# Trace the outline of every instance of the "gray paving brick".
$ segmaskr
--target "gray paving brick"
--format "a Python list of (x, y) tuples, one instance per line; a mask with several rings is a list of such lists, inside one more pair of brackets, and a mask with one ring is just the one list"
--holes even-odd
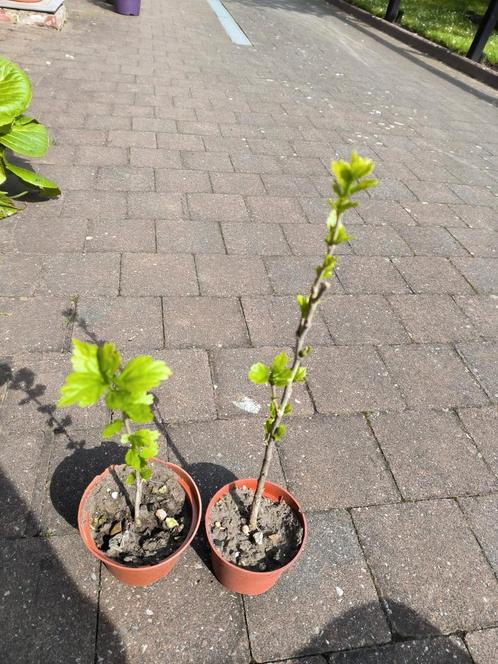
[(497, 344), (489, 342), (485, 343), (473, 342), (459, 344), (458, 349), (465, 359), (466, 363), (488, 393), (492, 401), (498, 402), (498, 365)]
[(241, 307), (239, 301), (234, 298), (217, 298), (205, 297), (167, 297), (163, 299), (163, 312), (166, 347), (190, 347), (211, 348), (249, 346), (249, 338)]
[[(44, 254), (54, 252), (78, 252), (82, 250), (84, 245), (87, 227), (86, 219), (53, 217), (48, 219), (42, 218), (35, 219), (21, 218), (20, 223), (16, 223), (12, 233), (12, 239), (16, 251), (23, 254)], [(2, 229), (6, 222), (2, 220)]]
[(498, 452), (495, 441), (496, 437), (496, 428), (498, 425), (498, 409), (495, 407), (487, 408), (463, 408), (458, 411), (465, 428), (472, 438), (480, 450), (484, 458), (497, 476), (498, 474)]
[(459, 502), (471, 525), (471, 527), (479, 542), (487, 559), (498, 576), (498, 533), (496, 529), (496, 523), (498, 515), (498, 495), (488, 495), (475, 497), (459, 499)]
[(464, 223), (460, 218), (454, 208), (445, 204), (435, 203), (410, 203), (407, 207), (407, 211), (411, 214), (420, 226), (442, 226), (451, 228), (465, 227)]
[[(285, 350), (290, 358), (291, 349), (280, 346), (276, 347), (245, 348), (220, 350), (212, 353), (213, 383), (214, 381), (218, 414), (222, 418), (247, 415), (248, 413), (266, 416), (268, 400), (268, 388), (252, 384), (247, 377), (251, 365), (256, 362), (270, 363), (274, 356)], [(294, 415), (312, 415), (314, 409), (307, 391), (305, 385), (296, 385), (291, 400)]]
[(98, 190), (109, 191), (121, 191), (125, 192), (130, 191), (153, 191), (155, 186), (153, 169), (144, 167), (124, 166), (108, 166), (99, 168), (96, 186)]
[[(435, 227), (407, 227), (399, 229), (400, 234), (416, 255), (427, 256), (454, 256), (467, 255), (467, 250), (457, 242), (447, 229)], [(458, 238), (457, 233), (453, 234)]]
[(241, 223), (227, 222), (222, 224), (222, 231), (228, 254), (249, 255), (258, 255), (262, 256), (267, 255), (286, 255), (290, 254), (290, 250), (280, 226), (276, 225), (249, 223)]
[(0, 334), (2, 338), (2, 353), (9, 353), (21, 351), (62, 350), (65, 336), (68, 328), (64, 318), (63, 312), (69, 301), (59, 298), (29, 297), (11, 298), (0, 297)]
[(233, 172), (233, 167), (229, 155), (225, 153), (218, 153), (199, 151), (181, 151), (181, 157), (185, 168), (195, 170), (221, 172)]
[(418, 343), (459, 341), (476, 338), (476, 331), (467, 317), (463, 315), (450, 296), (444, 295), (426, 294), (418, 295), (394, 296), (390, 298), (390, 302), (413, 340)]
[[(404, 404), (396, 385), (380, 360), (374, 348), (364, 348), (360, 354), (356, 347), (347, 347), (335, 348), (319, 347), (309, 356), (308, 367), (308, 382), (312, 396), (318, 412), (326, 414), (358, 412), (377, 410), (402, 410)], [(334, 375), (334, 386), (331, 390), (330, 383), (331, 375)]]
[(498, 339), (498, 296), (494, 295), (488, 296), (459, 296), (455, 297), (455, 301), (472, 322), (476, 329), (485, 337), (492, 339)]
[(235, 152), (231, 151), (230, 155), (231, 161), (236, 172), (245, 173), (254, 173), (258, 174), (271, 173), (276, 173), (281, 172), (282, 165), (280, 158), (270, 155), (256, 155), (246, 151), (239, 151)]
[(488, 401), (485, 394), (452, 348), (447, 346), (439, 346), (414, 345), (409, 346), (381, 347), (381, 353), (394, 380), (401, 390), (410, 408), (444, 408), (455, 406), (487, 405)]
[[(389, 224), (395, 227), (402, 227), (415, 225), (416, 222), (403, 206), (396, 202), (388, 201), (368, 200), (370, 201), (363, 201), (361, 205), (358, 209), (359, 214), (366, 224), (382, 225)], [(406, 204), (409, 209), (411, 202)]]
[(498, 256), (498, 232), (490, 230), (472, 229), (453, 229), (452, 233), (455, 237), (473, 256), (488, 257), (494, 257)]
[(452, 205), (451, 209), (471, 228), (487, 230), (498, 230), (498, 216), (495, 210), (489, 207), (459, 204), (457, 205)]
[(208, 254), (225, 253), (225, 248), (219, 224), (215, 222), (199, 222), (163, 220), (157, 220), (156, 224), (157, 242), (157, 248), (158, 252), (169, 254), (183, 253)]
[(364, 226), (354, 225), (348, 234), (352, 237), (351, 246), (354, 254), (365, 256), (398, 256), (413, 255), (413, 251), (401, 236), (401, 231), (397, 231), (393, 228), (387, 225), (382, 227), (365, 225)]
[[(325, 252), (325, 243), (324, 239), (326, 234), (323, 227), (313, 224), (308, 223), (304, 224), (288, 224), (282, 225), (283, 232), (292, 250), (292, 253), (298, 256), (318, 256)], [(335, 252), (336, 255), (351, 254), (351, 248), (348, 242), (338, 246)]]
[[(432, 293), (465, 294), (472, 293), (473, 289), (465, 278), (454, 267), (446, 257), (431, 257), (417, 256), (413, 257), (393, 258), (392, 262), (404, 277), (411, 288), (417, 293)], [(458, 263), (464, 259), (453, 259)]]
[(129, 253), (122, 256), (120, 291), (123, 296), (186, 295), (198, 295), (197, 279), (193, 257), (189, 255), (171, 254), (151, 254)]
[(331, 335), (336, 344), (345, 345), (370, 344), (388, 344), (405, 343), (409, 340), (408, 336), (389, 303), (382, 295), (352, 295), (332, 294), (323, 300), (321, 304), (321, 311)]
[(348, 293), (372, 294), (377, 293), (389, 294), (394, 293), (406, 293), (410, 291), (406, 283), (389, 258), (378, 256), (345, 256), (336, 264), (336, 273), (340, 282)]
[(451, 260), (457, 268), (479, 293), (498, 293), (498, 262), (496, 258), (481, 258), (455, 258)]
[(489, 492), (497, 489), (498, 481), (491, 473), (482, 459), (482, 455), (461, 427), (455, 415), (449, 412), (417, 411), (409, 411), (404, 413), (390, 414), (375, 414), (371, 416), (371, 424), (400, 490), (405, 500), (416, 500), (431, 498), (449, 497)]
[(259, 175), (247, 173), (212, 173), (210, 176), (214, 192), (226, 194), (255, 195), (261, 194), (265, 192), (265, 188)]
[[(157, 147), (156, 133), (149, 131), (144, 131), (140, 132), (131, 130), (110, 130), (108, 134), (108, 144), (112, 147), (130, 147), (153, 148)], [(158, 147), (169, 147), (166, 145), (162, 144)]]
[[(290, 490), (299, 502), (304, 510), (328, 510), (332, 508), (357, 506), (398, 501), (399, 495), (379, 449), (363, 417), (359, 415), (350, 416), (299, 418), (289, 424), (284, 442), (279, 446), (283, 466)], [(329, 462), (324, 461), (323, 452), (326, 445)], [(334, 475), (331, 483), (331, 471)]]
[[(403, 636), (421, 636), (483, 627), (495, 624), (498, 602), (498, 593), (496, 581), (480, 549), (457, 506), (450, 499), (398, 505), (387, 505), (353, 510), (353, 517), (365, 555), (390, 614), (391, 621), (397, 633)], [(397, 604), (409, 607), (411, 612), (400, 611)], [(403, 541), (402, 551), (398, 544)]]
[(84, 254), (56, 254), (43, 256), (43, 268), (36, 290), (37, 294), (43, 294), (55, 296), (87, 295), (94, 296), (105, 295), (110, 296), (118, 294), (119, 280), (119, 269), (120, 258), (118, 254), (112, 253), (99, 253)]
[[(296, 295), (299, 293), (308, 293), (315, 276), (315, 269), (322, 261), (321, 257), (316, 257), (306, 256), (304, 257), (266, 257), (264, 260), (273, 290), (276, 295)], [(343, 290), (338, 280), (333, 278), (331, 282), (330, 292), (342, 292)]]
[(126, 199), (122, 192), (95, 191), (75, 191), (64, 194), (62, 208), (64, 216), (76, 218), (86, 217), (91, 218), (102, 216), (110, 217), (125, 216), (127, 208)]
[[(132, 127), (133, 131), (138, 131), (162, 133), (177, 133), (177, 126), (175, 120), (171, 119), (155, 118), (138, 115), (131, 117), (132, 121)], [(152, 109), (151, 107), (146, 107), (151, 113)]]
[(248, 209), (252, 219), (259, 223), (280, 223), (284, 224), (291, 223), (302, 223), (306, 221), (302, 208), (295, 198), (261, 196), (249, 196), (247, 200)]
[[(498, 198), (491, 190), (485, 187), (480, 187), (463, 184), (455, 184), (451, 185), (452, 192), (457, 195), (460, 200), (469, 205), (488, 205), (495, 208), (498, 204)], [(444, 201), (447, 202), (457, 202), (456, 200), (454, 201)]]
[(12, 255), (0, 255), (0, 294), (7, 296), (28, 296), (33, 294), (40, 279), (42, 263), (41, 257), (37, 257), (24, 255)]
[(160, 219), (164, 218), (175, 219), (181, 218), (184, 213), (184, 204), (182, 195), (177, 193), (149, 192), (135, 192), (127, 194), (126, 207), (128, 217), (133, 218), (155, 218)]
[(156, 185), (157, 191), (172, 192), (211, 192), (211, 184), (207, 174), (197, 171), (160, 169), (156, 169)]
[(243, 198), (239, 195), (221, 194), (187, 194), (188, 205), (192, 219), (204, 221), (208, 220), (217, 221), (237, 221), (239, 222), (248, 220), (248, 215)]
[(265, 294), (271, 292), (269, 281), (261, 258), (255, 257), (247, 258), (232, 255), (228, 256), (214, 255), (199, 255), (196, 259), (200, 290), (202, 295), (207, 295), (225, 297), (233, 296)]
[[(314, 183), (309, 177), (290, 174), (263, 174), (262, 179), (269, 194), (275, 196), (311, 196), (316, 195), (317, 191), (321, 193)], [(330, 187), (330, 178), (327, 179)]]
[[(329, 664), (450, 664), (454, 662), (460, 664), (473, 664), (465, 645), (458, 637), (452, 636), (448, 637), (438, 637), (427, 639), (420, 639), (392, 644), (371, 649), (359, 650), (346, 653), (339, 653), (329, 656), (328, 660)], [(400, 607), (400, 611), (410, 612), (408, 608)]]
[(155, 236), (155, 222), (150, 219), (96, 219), (88, 222), (88, 227), (85, 237), (85, 252), (102, 252), (106, 251), (115, 252), (155, 252), (156, 241)]
[(498, 629), (494, 628), (470, 633), (466, 635), (465, 640), (473, 659), (474, 664), (491, 664), (498, 648)]
[[(340, 509), (332, 512), (309, 515), (309, 538), (304, 552), (293, 569), (282, 577), (274, 588), (263, 596), (245, 598), (247, 622), (252, 653), (256, 660), (264, 661), (291, 656), (297, 652), (301, 655), (313, 654), (386, 642), (390, 635), (348, 514)], [(278, 607), (279, 621), (271, 618), (271, 607)], [(300, 607), (297, 612), (294, 597), (299, 597)], [(362, 620), (355, 620), (355, 612), (361, 612)], [(281, 629), (280, 624), (287, 624), (286, 634)], [(316, 613), (317, 597), (320, 611)]]
[(130, 165), (137, 167), (148, 167), (161, 168), (180, 169), (182, 165), (179, 151), (154, 148), (130, 147)]

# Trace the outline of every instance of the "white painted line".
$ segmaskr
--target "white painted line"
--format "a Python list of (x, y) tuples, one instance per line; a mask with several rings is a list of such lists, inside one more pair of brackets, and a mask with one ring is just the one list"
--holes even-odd
[(220, 0), (207, 0), (232, 42), (239, 45), (248, 46), (253, 46), (245, 34), (221, 2)]

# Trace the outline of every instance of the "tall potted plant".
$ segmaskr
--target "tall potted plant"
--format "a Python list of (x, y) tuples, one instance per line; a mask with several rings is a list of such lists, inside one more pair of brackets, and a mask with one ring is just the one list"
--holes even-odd
[(342, 222), (343, 213), (358, 205), (351, 199), (355, 194), (377, 184), (377, 180), (369, 177), (373, 170), (373, 162), (353, 152), (350, 162), (338, 161), (332, 163), (334, 198), (329, 199), (330, 211), (327, 220), (327, 231), (324, 239), (326, 250), (308, 294), (297, 294), (300, 316), (291, 362), (285, 352), (278, 354), (268, 366), (261, 362), (252, 364), (247, 377), (255, 384), (269, 386), (270, 394), (267, 419), (264, 424), (265, 453), (259, 477), (237, 480), (222, 487), (212, 498), (206, 511), (205, 524), (214, 570), (217, 577), (229, 590), (248, 595), (257, 595), (271, 588), (302, 551), (306, 537), (306, 520), (295, 498), (283, 488), (266, 480), (276, 443), (282, 440), (286, 429), (284, 419), (293, 412), (290, 400), (294, 384), (305, 382), (306, 372), (303, 361), (313, 350), (305, 341), (321, 299), (328, 290), (336, 261), (333, 254), (336, 247), (350, 239)]
[(157, 430), (133, 426), (151, 422), (153, 418), (151, 407), (153, 396), (149, 391), (171, 376), (172, 372), (166, 364), (146, 355), (137, 356), (123, 366), (121, 357), (113, 344), (107, 342), (100, 346), (73, 339), (72, 369), (60, 391), (59, 408), (76, 404), (82, 407), (92, 406), (102, 398), (112, 418), (102, 431), (103, 439), (120, 435), (120, 441), (127, 449), (123, 464), (107, 468), (90, 483), (81, 499), (78, 514), (78, 526), (82, 539), (92, 555), (102, 561), (113, 575), (129, 585), (147, 585), (168, 573), (191, 542), (199, 527), (201, 515), (201, 501), (199, 492), (193, 480), (182, 468), (157, 458), (159, 434)]

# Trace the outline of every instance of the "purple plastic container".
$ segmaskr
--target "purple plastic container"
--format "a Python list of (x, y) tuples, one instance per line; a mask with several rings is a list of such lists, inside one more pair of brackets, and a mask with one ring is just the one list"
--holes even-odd
[(124, 15), (138, 16), (140, 14), (140, 10), (141, 0), (114, 0), (114, 8), (117, 13)]

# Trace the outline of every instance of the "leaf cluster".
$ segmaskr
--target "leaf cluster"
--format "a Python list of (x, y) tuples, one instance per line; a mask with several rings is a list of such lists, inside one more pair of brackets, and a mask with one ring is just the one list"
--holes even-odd
[[(34, 172), (11, 163), (6, 156), (7, 149), (25, 157), (42, 157), (46, 152), (49, 145), (48, 133), (46, 128), (36, 120), (24, 114), (31, 101), (32, 93), (30, 81), (26, 73), (19, 67), (5, 58), (0, 57), (0, 186), (6, 181), (8, 172), (12, 173), (30, 189), (34, 189), (46, 197), (53, 197), (60, 194), (60, 190), (56, 184)], [(17, 208), (8, 192), (0, 191), (0, 219), (17, 213)]]
[(122, 368), (122, 357), (113, 343), (107, 342), (101, 346), (73, 339), (73, 350), (71, 359), (73, 370), (66, 378), (60, 390), (59, 408), (76, 404), (83, 408), (96, 404), (102, 397), (109, 411), (121, 412), (121, 417), (113, 420), (103, 430), (102, 434), (105, 439), (121, 433), (125, 427), (127, 432), (121, 435), (121, 442), (129, 446), (125, 461), (132, 470), (127, 480), (134, 482), (138, 472), (144, 481), (150, 478), (151, 472), (147, 464), (148, 460), (157, 454), (158, 431), (146, 429), (139, 429), (133, 432), (128, 431), (127, 421), (139, 424), (151, 422), (153, 418), (151, 407), (153, 396), (148, 391), (158, 386), (172, 375), (172, 371), (164, 362), (143, 354), (132, 359)]

